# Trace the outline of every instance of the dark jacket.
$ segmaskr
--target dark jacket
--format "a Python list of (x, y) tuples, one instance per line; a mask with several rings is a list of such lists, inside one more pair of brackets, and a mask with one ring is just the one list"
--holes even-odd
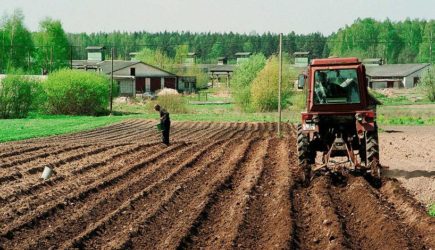
[(168, 128), (169, 128), (170, 124), (170, 119), (169, 114), (166, 110), (162, 108), (159, 113), (160, 113), (160, 122), (163, 129), (164, 130)]

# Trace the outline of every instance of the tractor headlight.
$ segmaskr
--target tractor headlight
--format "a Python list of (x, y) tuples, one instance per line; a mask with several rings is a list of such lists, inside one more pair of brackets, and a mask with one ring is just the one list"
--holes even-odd
[(320, 121), (320, 117), (318, 115), (314, 115), (312, 118), (312, 121), (315, 123), (319, 123)]

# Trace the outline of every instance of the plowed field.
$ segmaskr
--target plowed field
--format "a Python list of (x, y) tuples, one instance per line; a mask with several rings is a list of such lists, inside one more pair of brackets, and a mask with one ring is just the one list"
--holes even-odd
[[(435, 248), (435, 219), (427, 216), (423, 208), (393, 179), (385, 179), (381, 188), (374, 188), (363, 177), (349, 176), (340, 180), (327, 176), (317, 177), (308, 188), (301, 184), (296, 155), (294, 127), (288, 125), (284, 126), (284, 138), (275, 138), (276, 128), (273, 123), (226, 123), (174, 122), (171, 131), (171, 146), (163, 146), (152, 121), (134, 120), (82, 133), (2, 144), (0, 146), (0, 249), (99, 248), (120, 249), (226, 248), (275, 249), (426, 249)], [(38, 179), (45, 165), (53, 166), (56, 172), (48, 181)]]

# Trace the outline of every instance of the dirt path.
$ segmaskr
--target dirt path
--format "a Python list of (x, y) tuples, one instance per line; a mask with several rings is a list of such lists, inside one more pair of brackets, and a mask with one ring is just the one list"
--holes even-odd
[[(0, 249), (68, 249), (72, 248), (89, 249), (101, 248), (108, 249), (196, 249), (200, 248), (217, 249), (239, 248), (276, 249), (427, 249), (435, 247), (435, 220), (426, 215), (424, 208), (394, 179), (385, 178), (380, 189), (373, 188), (363, 177), (348, 176), (344, 181), (327, 176), (316, 178), (309, 187), (301, 185), (295, 152), (294, 127), (285, 124), (283, 138), (277, 138), (275, 123), (232, 123), (174, 122), (172, 132), (172, 144), (168, 147), (162, 145), (152, 121), (132, 120), (126, 122), (86, 132), (55, 137), (0, 144)], [(41, 181), (39, 177), (44, 165), (54, 166), (55, 174), (48, 181)]]

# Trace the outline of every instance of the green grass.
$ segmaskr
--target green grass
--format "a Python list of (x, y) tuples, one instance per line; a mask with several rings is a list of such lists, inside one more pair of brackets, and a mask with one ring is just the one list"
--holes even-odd
[(97, 117), (87, 116), (37, 116), (33, 116), (25, 119), (12, 119), (0, 120), (0, 142), (19, 140), (31, 138), (48, 136), (87, 130), (111, 124), (132, 117), (114, 116)]
[(390, 89), (394, 94), (388, 96), (382, 93), (378, 90), (372, 90), (370, 91), (378, 100), (382, 102), (384, 106), (410, 105), (419, 104), (433, 104), (425, 95), (423, 89), (416, 87), (417, 88), (405, 89)]
[(433, 203), (430, 207), (429, 205), (429, 209), (428, 212), (431, 217), (435, 217), (435, 203)]
[(386, 125), (435, 125), (435, 104), (415, 104), (413, 105), (391, 106), (387, 106), (383, 105), (378, 107), (378, 123)]

